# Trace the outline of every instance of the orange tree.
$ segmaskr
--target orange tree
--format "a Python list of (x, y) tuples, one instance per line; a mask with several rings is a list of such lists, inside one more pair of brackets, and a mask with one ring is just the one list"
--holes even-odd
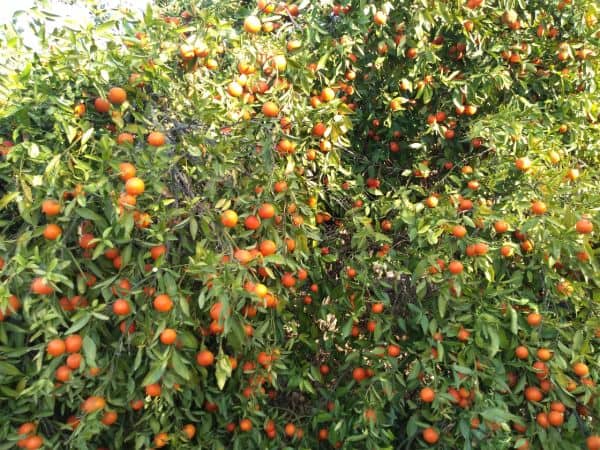
[(0, 340), (0, 449), (11, 448), (327, 448), (368, 449), (419, 448), (599, 449), (600, 297), (598, 260), (600, 129), (598, 5), (593, 1), (367, 1), (279, 3), (178, 0), (150, 6), (141, 18), (130, 12), (94, 10), (94, 25), (77, 31), (65, 26), (46, 36), (43, 10), (34, 24), (40, 48), (29, 50), (11, 25), (2, 31), (6, 62), (0, 83)]

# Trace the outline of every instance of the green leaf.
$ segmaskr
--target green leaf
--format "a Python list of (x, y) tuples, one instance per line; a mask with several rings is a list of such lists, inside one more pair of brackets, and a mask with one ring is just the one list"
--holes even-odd
[(92, 367), (96, 367), (96, 350), (97, 352), (95, 341), (87, 335), (83, 337), (83, 346), (82, 344), (84, 356), (87, 364)]
[(23, 375), (22, 374), (22, 372), (16, 367), (6, 362), (0, 361), (0, 375), (13, 376)]
[(82, 146), (87, 143), (89, 139), (90, 139), (94, 132), (94, 128), (93, 127), (85, 131), (81, 138), (81, 144)]
[(331, 52), (328, 52), (323, 55), (322, 55), (317, 64), (317, 68), (316, 69), (317, 71), (323, 69), (326, 65), (327, 61), (331, 55)]
[(510, 328), (512, 333), (516, 335), (518, 332), (518, 316), (516, 311), (512, 306), (509, 308), (510, 314)]
[(441, 294), (438, 298), (438, 310), (441, 318), (443, 318), (445, 315), (448, 301), (446, 297), (442, 295)]
[(493, 328), (488, 326), (487, 330), (490, 340), (488, 351), (491, 358), (493, 358), (499, 350), (499, 337), (497, 331)]
[(76, 212), (80, 217), (99, 223), (97, 224), (103, 227), (107, 227), (108, 225), (105, 219), (101, 216), (95, 212), (87, 208), (78, 208), (77, 207)]
[(86, 314), (80, 318), (68, 328), (65, 332), (66, 335), (72, 334), (78, 331), (84, 327), (89, 321), (91, 317), (91, 314)]
[(190, 377), (190, 372), (185, 363), (177, 351), (174, 351), (171, 358), (171, 362), (176, 373), (184, 379), (189, 381)]
[(190, 234), (192, 239), (195, 239), (197, 235), (198, 229), (198, 224), (195, 218), (191, 216), (189, 224), (190, 230)]
[(19, 192), (12, 192), (3, 196), (0, 200), (0, 210), (4, 209), (7, 205), (13, 201), (19, 196)]
[(166, 367), (166, 362), (160, 361), (155, 361), (151, 366), (150, 370), (141, 382), (141, 386), (147, 386), (151, 384), (156, 383), (161, 378), (165, 371)]
[(220, 353), (216, 366), (216, 371), (215, 373), (219, 390), (223, 390), (223, 389), (228, 378), (230, 378), (232, 370), (230, 361), (228, 356), (223, 353)]

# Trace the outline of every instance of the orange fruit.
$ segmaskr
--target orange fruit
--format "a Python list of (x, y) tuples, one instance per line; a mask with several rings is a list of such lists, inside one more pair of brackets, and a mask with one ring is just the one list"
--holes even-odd
[(511, 257), (514, 252), (513, 248), (511, 246), (507, 245), (503, 245), (500, 250), (501, 255), (504, 257)]
[(245, 418), (240, 421), (239, 426), (241, 431), (246, 432), (250, 431), (253, 427), (252, 423), (249, 419)]
[(323, 102), (328, 102), (332, 101), (335, 97), (335, 90), (334, 92), (332, 88), (327, 87), (322, 90), (319, 99)]
[(126, 162), (123, 162), (119, 164), (119, 176), (121, 180), (126, 181), (132, 178), (136, 175), (136, 169), (134, 165), (130, 163)]
[(451, 261), (448, 265), (448, 269), (452, 274), (457, 275), (463, 272), (463, 264), (459, 261), (453, 260), (455, 261)]
[(245, 228), (249, 230), (255, 230), (259, 228), (261, 223), (259, 218), (255, 216), (251, 215), (252, 216), (249, 216), (245, 219), (244, 224)]
[(34, 423), (30, 422), (26, 422), (22, 424), (21, 424), (18, 429), (17, 431), (19, 435), (27, 435), (31, 434), (35, 432), (36, 426)]
[(566, 407), (562, 402), (558, 401), (553, 401), (550, 406), (551, 411), (555, 411), (563, 413), (566, 411)]
[(548, 414), (548, 420), (550, 424), (551, 425), (557, 427), (561, 426), (564, 422), (564, 415), (562, 412), (554, 411), (550, 411)]
[(523, 360), (528, 358), (529, 354), (527, 347), (523, 346), (518, 346), (515, 350), (515, 354), (517, 358)]
[(167, 433), (163, 432), (157, 434), (154, 438), (154, 445), (156, 448), (160, 448), (164, 447), (168, 445), (169, 439), (169, 437)]
[(552, 357), (552, 351), (548, 349), (544, 348), (540, 348), (537, 352), (537, 356), (539, 360), (544, 361), (549, 361)]
[(406, 50), (405, 54), (407, 58), (412, 59), (416, 58), (418, 51), (416, 48), (412, 47)]
[(515, 162), (515, 167), (519, 170), (523, 172), (526, 172), (531, 168), (532, 164), (531, 160), (527, 157), (520, 157), (522, 158), (518, 158)]
[(110, 103), (106, 99), (100, 98), (96, 98), (94, 102), (94, 106), (97, 112), (102, 113), (107, 113), (110, 109)]
[(144, 404), (144, 401), (140, 399), (136, 399), (138, 400), (132, 400), (130, 403), (131, 408), (135, 411), (137, 411), (143, 408)]
[(75, 353), (80, 351), (82, 347), (83, 340), (81, 336), (77, 334), (73, 334), (66, 337), (64, 341), (65, 343), (65, 349), (67, 353)]
[(167, 251), (167, 247), (163, 244), (162, 244), (155, 246), (150, 249), (150, 254), (152, 259), (155, 260), (159, 259), (161, 256), (165, 255)]
[(132, 177), (127, 180), (125, 185), (125, 189), (127, 194), (135, 196), (142, 194), (145, 190), (145, 186), (144, 181), (136, 177)]
[(470, 116), (472, 116), (476, 114), (478, 109), (475, 105), (465, 105), (465, 109), (464, 111), (465, 115)]
[(486, 243), (480, 242), (475, 244), (474, 245), (474, 250), (476, 255), (481, 256), (482, 256), (488, 253), (489, 247)]
[(296, 248), (296, 244), (295, 240), (290, 238), (286, 238), (285, 243), (286, 243), (286, 247), (289, 253), (294, 252), (295, 248)]
[(467, 330), (461, 327), (457, 334), (457, 338), (459, 341), (464, 342), (468, 341), (470, 337), (470, 332)]
[(452, 232), (453, 236), (460, 239), (466, 236), (467, 232), (466, 228), (460, 225), (457, 225), (453, 227)]
[(224, 314), (222, 313), (223, 305), (222, 303), (218, 302), (212, 305), (210, 309), (209, 314), (212, 320), (216, 321), (220, 320), (229, 316), (231, 312), (231, 308)]
[(471, 200), (467, 199), (464, 199), (460, 200), (458, 208), (461, 211), (467, 211), (472, 209), (473, 207), (473, 203)]
[(533, 327), (536, 327), (540, 325), (542, 321), (542, 317), (540, 314), (532, 312), (533, 313), (528, 314), (527, 319), (526, 319), (528, 324)]
[(543, 399), (543, 395), (541, 391), (536, 387), (532, 386), (528, 386), (530, 387), (525, 388), (524, 393), (525, 398), (529, 401), (532, 402), (539, 402)]
[(397, 357), (400, 355), (401, 351), (400, 347), (397, 345), (393, 344), (389, 344), (387, 348), (387, 352), (388, 356), (393, 357)]
[(110, 102), (110, 103), (114, 104), (119, 105), (125, 102), (127, 98), (127, 94), (125, 90), (119, 87), (112, 87), (109, 91), (107, 97)]
[(66, 345), (64, 341), (61, 339), (56, 338), (50, 341), (47, 345), (47, 346), (46, 350), (49, 355), (53, 357), (57, 357), (65, 353), (66, 349)]
[(258, 17), (251, 15), (252, 16), (247, 16), (244, 21), (243, 28), (246, 32), (254, 34), (259, 32), (261, 30), (262, 26), (260, 19)]
[(439, 438), (439, 432), (435, 429), (431, 427), (427, 427), (429, 428), (424, 429), (422, 433), (423, 440), (427, 443), (431, 445), (432, 445), (438, 442)]
[(252, 253), (247, 250), (241, 249), (236, 249), (234, 253), (234, 258), (240, 262), (242, 264), (246, 264), (252, 261), (253, 257)]
[(328, 429), (324, 428), (321, 428), (318, 432), (318, 439), (322, 441), (328, 440), (329, 436), (329, 432)]
[(325, 139), (321, 139), (319, 143), (319, 148), (322, 152), (326, 153), (330, 151), (331, 151), (332, 147), (331, 141)]
[(544, 412), (541, 412), (537, 414), (536, 418), (536, 422), (543, 428), (547, 428), (550, 426), (548, 418), (548, 414)]
[(221, 215), (221, 222), (224, 226), (228, 228), (232, 228), (235, 227), (238, 221), (238, 216), (236, 212), (232, 210), (225, 210)]
[(196, 427), (195, 425), (190, 423), (183, 426), (182, 430), (185, 435), (189, 440), (193, 439), (196, 434)]
[(473, 244), (466, 246), (465, 252), (467, 256), (472, 257), (476, 256), (476, 248), (474, 244)]
[(374, 314), (380, 314), (383, 312), (384, 308), (384, 304), (382, 303), (373, 303), (371, 307), (371, 312)]
[(296, 432), (296, 426), (292, 423), (287, 423), (284, 428), (284, 432), (286, 436), (291, 438), (294, 437), (294, 436)]
[(26, 450), (36, 450), (40, 448), (44, 445), (44, 441), (42, 437), (38, 435), (33, 435), (35, 436), (30, 436), (24, 439), (22, 445)]
[(316, 136), (321, 137), (326, 133), (327, 127), (324, 123), (318, 122), (320, 123), (315, 124), (312, 129), (312, 134)]
[(81, 407), (85, 413), (91, 413), (105, 408), (106, 404), (106, 400), (102, 397), (96, 396), (89, 396), (83, 403)]
[(61, 209), (60, 204), (57, 200), (53, 199), (47, 199), (42, 202), (42, 204), (41, 209), (42, 213), (46, 215), (47, 217), (51, 216), (55, 216), (59, 214)]
[(586, 443), (588, 450), (600, 450), (600, 435), (591, 435), (586, 439)]
[(17, 311), (21, 308), (21, 304), (19, 299), (14, 295), (10, 295), (8, 299), (8, 304), (7, 308), (3, 310), (0, 307), (0, 321), (3, 321), (5, 317), (9, 317), (12, 313)]
[(127, 315), (131, 313), (131, 308), (128, 301), (124, 299), (117, 299), (113, 304), (113, 312), (117, 315)]
[(566, 178), (571, 181), (575, 181), (578, 177), (579, 178), (580, 173), (578, 169), (574, 168), (571, 168), (567, 170), (565, 177)]
[(81, 354), (79, 353), (72, 353), (67, 357), (66, 364), (70, 369), (75, 370), (79, 368), (81, 364), (82, 358)]
[(531, 206), (531, 210), (534, 215), (542, 215), (546, 213), (547, 209), (547, 207), (545, 203), (541, 201), (534, 201)]
[(45, 228), (43, 232), (43, 236), (48, 240), (56, 240), (62, 234), (62, 230), (61, 227), (55, 224), (48, 224)]
[(549, 373), (549, 369), (547, 365), (543, 362), (541, 361), (537, 361), (533, 363), (532, 368), (533, 366), (535, 373), (536, 371), (536, 377), (541, 380), (542, 380), (546, 379)]
[(96, 239), (94, 235), (90, 233), (85, 233), (80, 237), (79, 242), (80, 247), (85, 250), (86, 249), (91, 249), (95, 247), (96, 247), (97, 243), (91, 242)]
[(273, 241), (269, 240), (265, 240), (260, 242), (259, 246), (260, 252), (263, 256), (268, 256), (276, 253), (277, 249), (276, 245)]
[[(275, 193), (281, 193), (286, 191), (288, 187), (287, 182), (283, 180), (282, 180), (274, 183), (274, 189)], [(288, 210), (289, 212), (289, 207)]]
[(582, 234), (587, 234), (592, 233), (593, 229), (593, 225), (591, 221), (587, 219), (581, 219), (577, 221), (575, 226), (577, 233)]
[(362, 367), (358, 367), (353, 370), (352, 375), (353, 379), (357, 382), (362, 382), (367, 376), (365, 371)]
[(31, 290), (34, 294), (43, 295), (50, 295), (55, 291), (52, 287), (47, 281), (42, 278), (38, 277), (33, 279), (31, 285)]
[(419, 396), (422, 401), (426, 403), (432, 403), (435, 398), (436, 395), (434, 390), (428, 387), (425, 387), (421, 389)]
[(114, 411), (106, 411), (103, 415), (101, 421), (104, 425), (108, 426), (112, 425), (116, 422), (118, 418), (118, 414)]
[(287, 60), (284, 55), (278, 54), (280, 55), (277, 55), (273, 56), (271, 63), (271, 67), (275, 69), (280, 72), (286, 71), (285, 70), (287, 66)]
[(382, 11), (377, 11), (374, 16), (374, 22), (378, 25), (385, 25), (387, 22), (387, 15)]
[(233, 97), (238, 97), (242, 96), (243, 92), (243, 88), (238, 82), (234, 81), (233, 81), (228, 84), (227, 88), (227, 92)]
[(262, 109), (262, 113), (267, 117), (273, 118), (278, 116), (279, 112), (279, 108), (277, 104), (271, 101), (270, 101), (263, 103)]
[(154, 309), (158, 311), (159, 312), (169, 312), (173, 307), (173, 302), (169, 296), (165, 294), (161, 294), (154, 298), (153, 305)]
[(211, 366), (214, 362), (214, 355), (211, 351), (207, 350), (201, 350), (196, 356), (196, 360), (199, 365), (205, 367)]
[(166, 138), (164, 134), (160, 132), (155, 132), (150, 133), (147, 138), (147, 143), (151, 146), (155, 147), (159, 147), (165, 145), (166, 141)]
[(86, 111), (86, 107), (85, 104), (81, 103), (80, 103), (76, 105), (75, 105), (73, 109), (74, 113), (77, 117), (81, 117), (85, 115)]
[(179, 49), (179, 53), (182, 59), (187, 61), (190, 60), (194, 59), (195, 57), (194, 47), (188, 44), (182, 44)]
[(367, 422), (375, 422), (377, 419), (377, 412), (373, 409), (369, 408), (364, 411), (364, 417)]
[(273, 205), (269, 203), (263, 203), (259, 208), (258, 210), (258, 214), (261, 219), (267, 219), (271, 218), (275, 216), (275, 209)]
[(147, 396), (154, 397), (160, 396), (162, 391), (160, 384), (156, 383), (152, 383), (154, 384), (150, 384), (145, 387), (145, 392)]
[(160, 342), (166, 345), (170, 345), (174, 344), (177, 338), (177, 333), (174, 329), (168, 328), (167, 328), (162, 331), (160, 335)]
[(572, 366), (573, 371), (576, 375), (580, 377), (584, 377), (589, 375), (589, 369), (587, 365), (583, 363), (580, 362), (576, 363)]
[(436, 208), (439, 203), (439, 202), (438, 198), (432, 195), (432, 196), (427, 197), (425, 200), (425, 205), (430, 208)]
[(293, 287), (296, 283), (296, 279), (295, 278), (291, 273), (287, 272), (282, 275), (281, 280), (283, 286), (289, 288)]
[(130, 133), (122, 132), (124, 133), (120, 133), (117, 137), (117, 144), (122, 145), (127, 143), (128, 144), (133, 144), (134, 142), (134, 136)]
[(509, 230), (509, 224), (506, 222), (502, 220), (499, 220), (494, 223), (494, 228), (497, 234), (498, 233), (503, 233)]

